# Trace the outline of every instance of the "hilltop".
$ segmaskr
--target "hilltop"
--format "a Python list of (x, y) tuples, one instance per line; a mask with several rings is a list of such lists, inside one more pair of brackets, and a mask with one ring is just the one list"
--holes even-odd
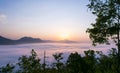
[(13, 45), (18, 44), (31, 43), (37, 43), (44, 42), (42, 39), (29, 37), (23, 37), (17, 40), (13, 40), (6, 38), (2, 36), (0, 36), (0, 45)]

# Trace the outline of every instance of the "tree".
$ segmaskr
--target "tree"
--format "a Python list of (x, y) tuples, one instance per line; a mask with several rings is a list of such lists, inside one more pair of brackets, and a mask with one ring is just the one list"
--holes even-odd
[[(88, 28), (86, 32), (90, 33), (89, 34), (89, 36), (93, 42), (93, 45), (96, 45), (97, 43), (101, 44), (106, 43), (106, 44), (110, 44), (109, 40), (113, 39), (115, 43), (117, 46), (118, 52), (117, 57), (118, 55), (118, 64), (120, 61), (120, 33), (119, 35), (120, 29), (120, 0), (88, 0), (91, 2), (88, 4), (88, 8), (92, 11), (93, 14), (97, 16), (96, 21), (96, 22), (91, 24), (92, 26), (92, 28)], [(119, 69), (119, 64), (118, 67)], [(120, 72), (119, 70), (118, 72)]]
[(95, 57), (96, 52), (93, 50), (87, 50), (89, 51), (84, 51), (85, 56), (83, 57), (85, 62), (86, 62), (88, 69), (88, 73), (95, 73), (96, 69), (97, 59)]
[(56, 63), (54, 63), (56, 68), (57, 68), (58, 72), (58, 73), (62, 73), (61, 72), (63, 68), (63, 65), (65, 65), (61, 62), (63, 58), (62, 54), (63, 56), (63, 53), (55, 53), (57, 54), (53, 54), (53, 56), (56, 61)]
[(118, 0), (89, 0), (90, 2), (90, 4), (88, 4), (88, 8), (92, 11), (93, 14), (97, 16), (96, 21), (96, 22), (91, 24), (93, 28), (89, 28), (88, 27), (87, 32), (91, 34), (89, 35), (92, 41), (93, 41), (93, 45), (97, 45), (95, 44), (97, 43), (101, 44), (106, 43), (108, 44), (109, 42), (109, 38), (110, 36), (113, 40), (114, 38), (115, 43), (117, 43), (118, 47), (119, 50), (119, 43), (120, 45), (119, 40), (120, 42), (119, 37), (120, 39), (119, 34), (120, 28), (119, 30), (120, 26), (120, 21), (119, 23), (120, 17), (120, 8), (119, 10), (120, 6), (120, 1)]
[(18, 72), (23, 73), (40, 73), (41, 69), (40, 59), (38, 57), (37, 59), (37, 54), (36, 53), (32, 48), (31, 55), (29, 57), (25, 56), (20, 57), (19, 60), (18, 64), (20, 68), (21, 69), (17, 72), (20, 73)]
[(75, 53), (71, 53), (68, 58), (67, 63), (67, 65), (68, 73), (87, 73), (88, 67), (87, 65), (81, 56), (82, 55), (79, 55), (76, 51)]
[(101, 51), (101, 54), (99, 51), (99, 57), (101, 58), (98, 58), (98, 63), (97, 67), (99, 72), (104, 73), (118, 73), (116, 69), (117, 69), (117, 57), (116, 59), (117, 55), (116, 57), (117, 53), (117, 50), (114, 48), (112, 48), (109, 52), (109, 54), (108, 55), (104, 55)]
[(0, 69), (0, 73), (13, 73), (13, 69), (16, 67), (10, 64), (8, 64), (4, 67), (1, 67)]

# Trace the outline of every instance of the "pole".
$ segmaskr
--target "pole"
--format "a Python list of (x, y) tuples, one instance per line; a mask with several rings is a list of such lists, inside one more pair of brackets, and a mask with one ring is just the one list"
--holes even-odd
[(46, 52), (44, 50), (44, 61), (43, 65), (44, 73), (45, 73), (46, 63), (46, 58), (45, 60), (46, 56)]

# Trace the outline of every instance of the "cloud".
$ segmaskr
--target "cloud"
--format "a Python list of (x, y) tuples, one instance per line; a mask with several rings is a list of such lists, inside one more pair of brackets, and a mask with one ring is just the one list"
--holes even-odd
[(6, 23), (7, 19), (7, 16), (4, 14), (0, 14), (0, 24), (2, 24)]

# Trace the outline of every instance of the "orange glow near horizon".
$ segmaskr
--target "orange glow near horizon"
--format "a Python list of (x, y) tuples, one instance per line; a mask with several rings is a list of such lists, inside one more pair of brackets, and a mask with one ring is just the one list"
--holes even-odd
[(61, 41), (62, 40), (69, 40), (70, 38), (70, 34), (68, 33), (62, 33), (59, 35)]
[(52, 33), (49, 32), (49, 31), (45, 33), (40, 33), (42, 32), (38, 33), (40, 32), (36, 33), (35, 32), (27, 33), (12, 33), (12, 32), (9, 34), (3, 35), (3, 37), (9, 38), (14, 40), (19, 39), (23, 37), (28, 37), (39, 38), (43, 40), (52, 40), (57, 41), (64, 40), (79, 41), (89, 41), (90, 40), (88, 34), (85, 34), (85, 31), (84, 33), (80, 33), (80, 35), (78, 31), (78, 33), (74, 33), (76, 32), (71, 29), (63, 28), (65, 29), (61, 28), (56, 28), (58, 29), (54, 29), (57, 31), (52, 31)]

